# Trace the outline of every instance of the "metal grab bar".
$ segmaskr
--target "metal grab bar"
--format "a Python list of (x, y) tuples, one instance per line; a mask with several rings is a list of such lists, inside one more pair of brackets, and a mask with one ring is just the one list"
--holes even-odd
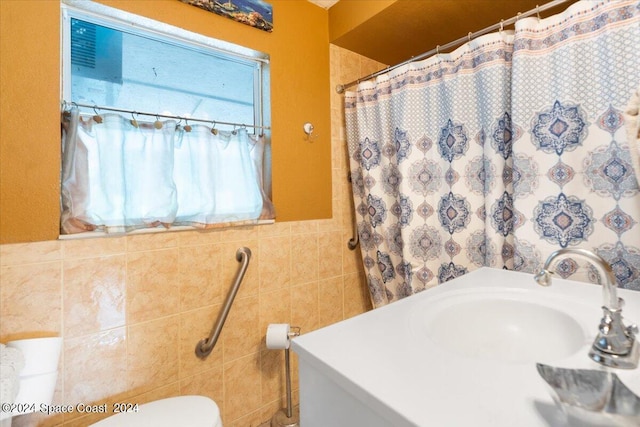
[(355, 250), (359, 242), (359, 236), (357, 230), (357, 226), (354, 225), (354, 232), (353, 230), (354, 237), (350, 238), (348, 242), (348, 248), (351, 250)]
[(234, 299), (239, 289), (240, 285), (248, 267), (249, 262), (251, 255), (250, 249), (246, 247), (240, 247), (236, 253), (236, 258), (238, 262), (242, 262), (236, 276), (232, 287), (227, 296), (222, 310), (219, 314), (216, 322), (214, 325), (208, 338), (204, 338), (197, 343), (195, 350), (197, 357), (204, 359), (211, 353), (219, 337), (229, 312)]
[[(352, 235), (353, 235), (348, 242), (348, 247), (351, 251), (355, 250), (359, 242), (359, 237), (356, 218), (354, 217), (352, 220), (353, 231)], [(347, 178), (349, 183), (351, 184), (352, 182), (352, 178), (350, 173), (348, 173)]]

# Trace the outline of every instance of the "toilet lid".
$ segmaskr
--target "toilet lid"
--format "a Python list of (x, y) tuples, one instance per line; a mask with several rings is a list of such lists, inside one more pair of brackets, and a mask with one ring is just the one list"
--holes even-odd
[(220, 417), (219, 408), (213, 400), (204, 396), (180, 396), (155, 401), (140, 405), (137, 412), (129, 412), (116, 414), (91, 425), (91, 427), (147, 427), (151, 426), (158, 427), (223, 427)]

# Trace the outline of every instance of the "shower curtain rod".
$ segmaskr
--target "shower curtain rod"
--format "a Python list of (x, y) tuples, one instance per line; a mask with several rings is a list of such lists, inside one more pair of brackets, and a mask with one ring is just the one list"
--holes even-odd
[(519, 13), (515, 16), (506, 20), (502, 20), (501, 22), (472, 33), (470, 32), (467, 36), (463, 37), (441, 46), (439, 45), (434, 49), (413, 57), (405, 61), (395, 65), (389, 66), (384, 69), (348, 83), (336, 86), (336, 92), (340, 94), (344, 93), (345, 89), (405, 65), (431, 56), (434, 54), (439, 54), (441, 50), (445, 50), (459, 45), (472, 39), (496, 30), (503, 30), (504, 26), (513, 24), (520, 19), (525, 18), (537, 13), (539, 19), (539, 13), (546, 10), (566, 2), (570, 0), (555, 0), (540, 6), (536, 6), (536, 8), (523, 13)]
[(216, 125), (228, 125), (242, 127), (247, 127), (265, 130), (270, 130), (270, 126), (251, 125), (240, 123), (229, 122), (206, 119), (193, 118), (173, 115), (150, 113), (118, 108), (108, 107), (72, 102), (62, 101), (63, 109), (73, 106), (93, 109), (96, 113), (100, 110), (113, 111), (127, 113), (134, 115), (142, 115), (160, 118), (160, 117), (164, 118), (184, 120), (186, 124), (187, 121), (196, 122), (201, 122)]

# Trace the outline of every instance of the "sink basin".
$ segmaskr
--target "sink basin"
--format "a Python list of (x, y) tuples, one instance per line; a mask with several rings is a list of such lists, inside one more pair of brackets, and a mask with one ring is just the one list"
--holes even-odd
[[(496, 427), (558, 427), (567, 425), (564, 415), (557, 407), (544, 381), (536, 371), (536, 363), (559, 368), (602, 370), (588, 355), (602, 314), (603, 291), (599, 285), (554, 278), (553, 286), (543, 287), (536, 284), (532, 274), (484, 267), (465, 275), (380, 308), (292, 339), (292, 348), (298, 356), (300, 424), (305, 427), (348, 426), (384, 427), (451, 426)], [(626, 321), (630, 323), (640, 322), (640, 292), (620, 289), (619, 294), (625, 301)], [(619, 369), (615, 372), (628, 389), (640, 397), (640, 370)], [(624, 413), (637, 413), (637, 408), (632, 407)]]
[(417, 326), (417, 332), (424, 335), (442, 349), (463, 357), (518, 363), (523, 363), (558, 360), (571, 355), (578, 351), (588, 340), (582, 326), (568, 313), (561, 303), (552, 300), (537, 301), (534, 295), (523, 293), (503, 291), (497, 292), (467, 292), (457, 295), (449, 294), (434, 300), (424, 306), (424, 310), (415, 310), (412, 316)]

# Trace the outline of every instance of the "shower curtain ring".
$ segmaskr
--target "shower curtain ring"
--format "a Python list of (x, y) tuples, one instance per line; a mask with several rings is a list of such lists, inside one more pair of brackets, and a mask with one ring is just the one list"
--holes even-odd
[(218, 130), (215, 128), (216, 124), (216, 122), (214, 121), (212, 121), (212, 125), (211, 132), (213, 135), (217, 135), (218, 134)]
[(103, 120), (101, 116), (97, 110), (99, 108), (95, 105), (94, 104), (93, 108), (95, 115), (93, 116), (93, 120), (97, 123), (99, 124), (103, 122)]
[(71, 113), (69, 105), (66, 100), (64, 100), (61, 103), (63, 119), (64, 117), (67, 121), (71, 116)]
[(468, 35), (468, 42), (469, 42), (471, 41), (472, 33), (473, 32), (469, 32)]
[(160, 115), (156, 114), (156, 121), (154, 123), (154, 128), (159, 129), (161, 129), (163, 127), (163, 123), (160, 121), (159, 116)]
[(504, 29), (504, 20), (503, 18), (500, 22), (500, 27), (499, 31), (502, 35), (502, 33)]
[(191, 125), (188, 124), (188, 121), (185, 117), (185, 123), (184, 130), (187, 132), (191, 132), (192, 128)]
[(536, 13), (538, 21), (542, 20), (541, 19), (539, 9), (539, 5), (536, 5)]
[(234, 123), (232, 133), (234, 135), (238, 134), (237, 133), (236, 126)]
[(436, 48), (436, 55), (439, 55), (440, 53), (440, 45), (437, 45)]
[(138, 123), (135, 117), (136, 113), (137, 115), (138, 113), (134, 111), (131, 113), (132, 119), (130, 121), (131, 125), (137, 128), (139, 127)]

